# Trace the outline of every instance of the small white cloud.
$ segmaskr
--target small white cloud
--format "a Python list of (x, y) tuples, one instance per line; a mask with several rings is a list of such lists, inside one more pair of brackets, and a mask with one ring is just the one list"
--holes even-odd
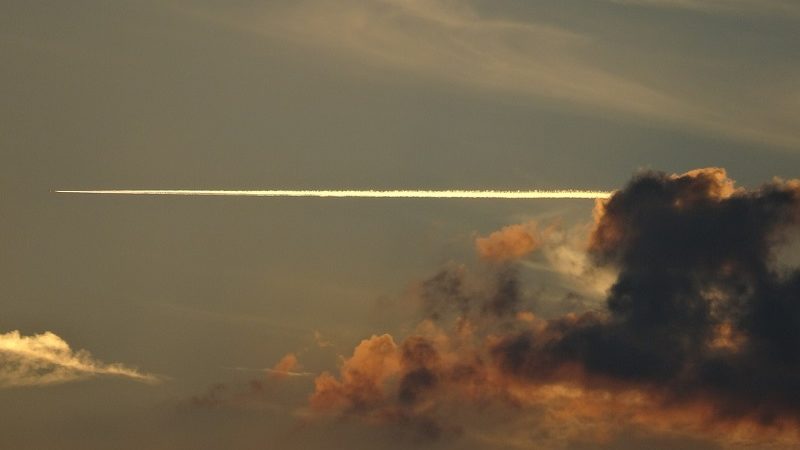
[(49, 331), (31, 336), (22, 336), (18, 330), (0, 334), (0, 388), (57, 384), (84, 379), (95, 376), (116, 376), (147, 383), (157, 383), (160, 379), (156, 375), (144, 373), (119, 363), (106, 364), (97, 360), (86, 350), (74, 350), (59, 336)]
[(540, 263), (529, 261), (523, 261), (523, 265), (536, 270), (549, 270), (560, 275), (570, 290), (595, 299), (604, 299), (619, 274), (612, 267), (600, 267), (593, 263), (588, 252), (589, 225), (580, 225), (569, 228), (564, 228), (559, 225), (550, 225), (542, 234), (542, 241), (541, 251), (547, 263)]

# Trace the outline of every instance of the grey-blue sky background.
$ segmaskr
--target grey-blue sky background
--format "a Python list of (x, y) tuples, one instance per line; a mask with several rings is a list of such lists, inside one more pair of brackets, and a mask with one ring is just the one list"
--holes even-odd
[[(10, 1), (0, 4), (0, 157), (0, 333), (18, 329), (26, 336), (51, 330), (77, 349), (88, 349), (98, 360), (121, 363), (169, 378), (156, 386), (102, 377), (61, 385), (0, 390), (0, 446), (7, 448), (276, 448), (333, 448), (401, 445), (382, 431), (349, 425), (299, 426), (289, 407), (280, 402), (258, 411), (197, 411), (184, 404), (211, 384), (247, 377), (229, 367), (268, 368), (287, 352), (313, 347), (315, 330), (335, 344), (334, 350), (308, 350), (303, 363), (309, 371), (329, 369), (361, 339), (373, 333), (402, 332), (414, 325), (413, 308), (401, 302), (409, 285), (451, 260), (471, 261), (473, 237), (539, 215), (561, 215), (568, 224), (590, 220), (591, 201), (484, 201), (74, 197), (51, 193), (56, 189), (149, 188), (198, 189), (429, 189), (615, 189), (641, 167), (679, 173), (703, 166), (722, 166), (742, 185), (755, 186), (776, 176), (796, 178), (800, 160), (800, 6), (791, 1), (706, 0), (462, 1), (414, 0), (356, 1)], [(284, 397), (302, 401), (311, 389), (310, 379), (292, 380)], [(714, 448), (710, 443), (679, 442), (687, 448)], [(632, 438), (618, 445), (633, 447), (645, 445)]]

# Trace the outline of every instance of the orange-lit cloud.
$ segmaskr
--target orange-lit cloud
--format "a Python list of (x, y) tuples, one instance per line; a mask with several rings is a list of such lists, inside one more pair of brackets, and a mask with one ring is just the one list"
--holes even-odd
[[(732, 446), (790, 448), (798, 443), (800, 416), (800, 364), (795, 353), (800, 343), (800, 270), (777, 273), (772, 269), (772, 256), (786, 229), (800, 226), (800, 187), (797, 182), (774, 181), (756, 190), (737, 189), (722, 169), (710, 168), (677, 175), (643, 172), (598, 208), (585, 259), (591, 267), (612, 267), (616, 276), (602, 309), (543, 319), (529, 309), (514, 265), (486, 266), (487, 274), (476, 274), (460, 266), (447, 268), (421, 283), (419, 291), (427, 317), (411, 335), (400, 341), (386, 334), (362, 341), (343, 362), (337, 374), (326, 373), (316, 378), (310, 405), (315, 412), (361, 418), (370, 423), (406, 425), (425, 437), (438, 437), (459, 427), (456, 411), (505, 405), (527, 411), (546, 411), (537, 423), (552, 433), (538, 445), (544, 448), (562, 448), (577, 438), (610, 444), (627, 427), (706, 438)], [(517, 243), (518, 232), (509, 227), (489, 240)], [(506, 255), (514, 245), (504, 245), (498, 253)]]
[(282, 379), (288, 377), (303, 377), (312, 375), (311, 373), (300, 371), (301, 367), (297, 357), (294, 353), (289, 353), (284, 356), (271, 368), (266, 370), (271, 378)]
[[(644, 171), (595, 209), (594, 222), (581, 231), (563, 230), (557, 222), (539, 230), (532, 224), (510, 226), (475, 241), (476, 248), (484, 258), (501, 264), (448, 265), (413, 287), (424, 317), (416, 329), (402, 337), (382, 333), (363, 340), (349, 354), (343, 355), (339, 369), (315, 376), (307, 417), (330, 416), (409, 430), (418, 438), (433, 439), (466, 435), (492, 445), (562, 449), (583, 442), (612, 449), (631, 427), (646, 435), (669, 435), (733, 447), (789, 449), (800, 443), (800, 365), (795, 351), (800, 345), (800, 269), (776, 266), (774, 259), (789, 230), (800, 228), (800, 182), (775, 180), (757, 189), (738, 189), (721, 168), (707, 168), (678, 175)], [(605, 301), (592, 308), (575, 308), (566, 314), (539, 314), (537, 293), (526, 288), (521, 277), (522, 257), (538, 248), (555, 272), (595, 285), (599, 272), (610, 276), (601, 293)], [(219, 384), (192, 402), (198, 406), (255, 405), (254, 398), (264, 398), (271, 380), (302, 374), (296, 354), (287, 354), (270, 370), (268, 378), (237, 387)], [(485, 411), (517, 411), (519, 419), (535, 430), (536, 440), (513, 434), (499, 435), (471, 430)]]
[(537, 235), (537, 231), (534, 223), (510, 225), (492, 233), (485, 237), (479, 237), (475, 240), (475, 244), (477, 251), (481, 258), (495, 262), (513, 261), (521, 258), (535, 250), (540, 244), (540, 239)]
[(381, 403), (384, 399), (383, 386), (387, 379), (394, 377), (400, 372), (401, 367), (399, 350), (392, 337), (388, 335), (374, 336), (361, 342), (355, 349), (352, 356), (345, 361), (340, 369), (340, 377), (337, 378), (328, 373), (321, 374), (315, 381), (315, 390), (310, 401), (312, 407), (319, 410), (362, 410)]

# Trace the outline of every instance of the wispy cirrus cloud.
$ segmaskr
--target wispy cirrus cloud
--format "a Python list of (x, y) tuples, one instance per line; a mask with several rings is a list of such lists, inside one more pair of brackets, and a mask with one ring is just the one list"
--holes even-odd
[(146, 383), (158, 383), (161, 377), (139, 371), (119, 363), (107, 364), (97, 360), (87, 350), (75, 350), (62, 338), (50, 331), (30, 336), (22, 336), (18, 330), (0, 334), (0, 388), (51, 385), (81, 380), (97, 376), (108, 376), (125, 378)]
[(292, 7), (238, 18), (237, 25), (259, 34), (274, 35), (337, 52), (344, 52), (375, 64), (387, 65), (428, 74), (452, 81), (512, 92), (519, 92), (638, 113), (669, 115), (688, 107), (666, 95), (588, 64), (578, 56), (592, 47), (590, 37), (560, 27), (539, 23), (519, 22), (481, 17), (467, 2), (458, 3), (435, 0), (346, 0), (335, 4), (311, 1), (299, 2)]
[(706, 12), (712, 12), (736, 14), (747, 13), (776, 14), (788, 14), (800, 16), (800, 4), (794, 1), (788, 0), (609, 0), (614, 3), (669, 8), (676, 8)]
[[(391, 68), (408, 74), (442, 80), (463, 87), (511, 94), (560, 108), (575, 109), (583, 113), (637, 120), (709, 135), (791, 149), (800, 149), (800, 136), (796, 113), (800, 106), (792, 96), (797, 87), (793, 73), (800, 72), (797, 66), (783, 64), (781, 72), (762, 65), (771, 76), (743, 76), (741, 62), (718, 57), (713, 61), (670, 49), (668, 41), (656, 43), (636, 39), (642, 28), (632, 27), (625, 42), (617, 42), (597, 30), (579, 26), (577, 19), (550, 23), (538, 17), (488, 14), (475, 3), (440, 0), (345, 0), (335, 3), (305, 0), (285, 5), (261, 6), (254, 8), (207, 11), (190, 10), (192, 14), (251, 34), (293, 42), (363, 64)], [(623, 2), (698, 9), (759, 8), (753, 1), (724, 2), (709, 0), (619, 0)], [(758, 6), (778, 11), (795, 9), (790, 3), (774, 0)], [(708, 82), (722, 76), (731, 87), (721, 91), (719, 85)], [(653, 71), (653, 64), (666, 69)], [(652, 59), (660, 54), (664, 61)]]

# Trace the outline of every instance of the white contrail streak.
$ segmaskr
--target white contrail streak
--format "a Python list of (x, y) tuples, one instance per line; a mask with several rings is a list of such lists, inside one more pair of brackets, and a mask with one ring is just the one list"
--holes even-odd
[(567, 190), (541, 190), (519, 191), (481, 190), (331, 190), (58, 190), (56, 193), (88, 194), (139, 195), (190, 196), (240, 196), (263, 197), (313, 197), (336, 198), (402, 198), (465, 199), (588, 199), (609, 198), (613, 192), (607, 191)]

